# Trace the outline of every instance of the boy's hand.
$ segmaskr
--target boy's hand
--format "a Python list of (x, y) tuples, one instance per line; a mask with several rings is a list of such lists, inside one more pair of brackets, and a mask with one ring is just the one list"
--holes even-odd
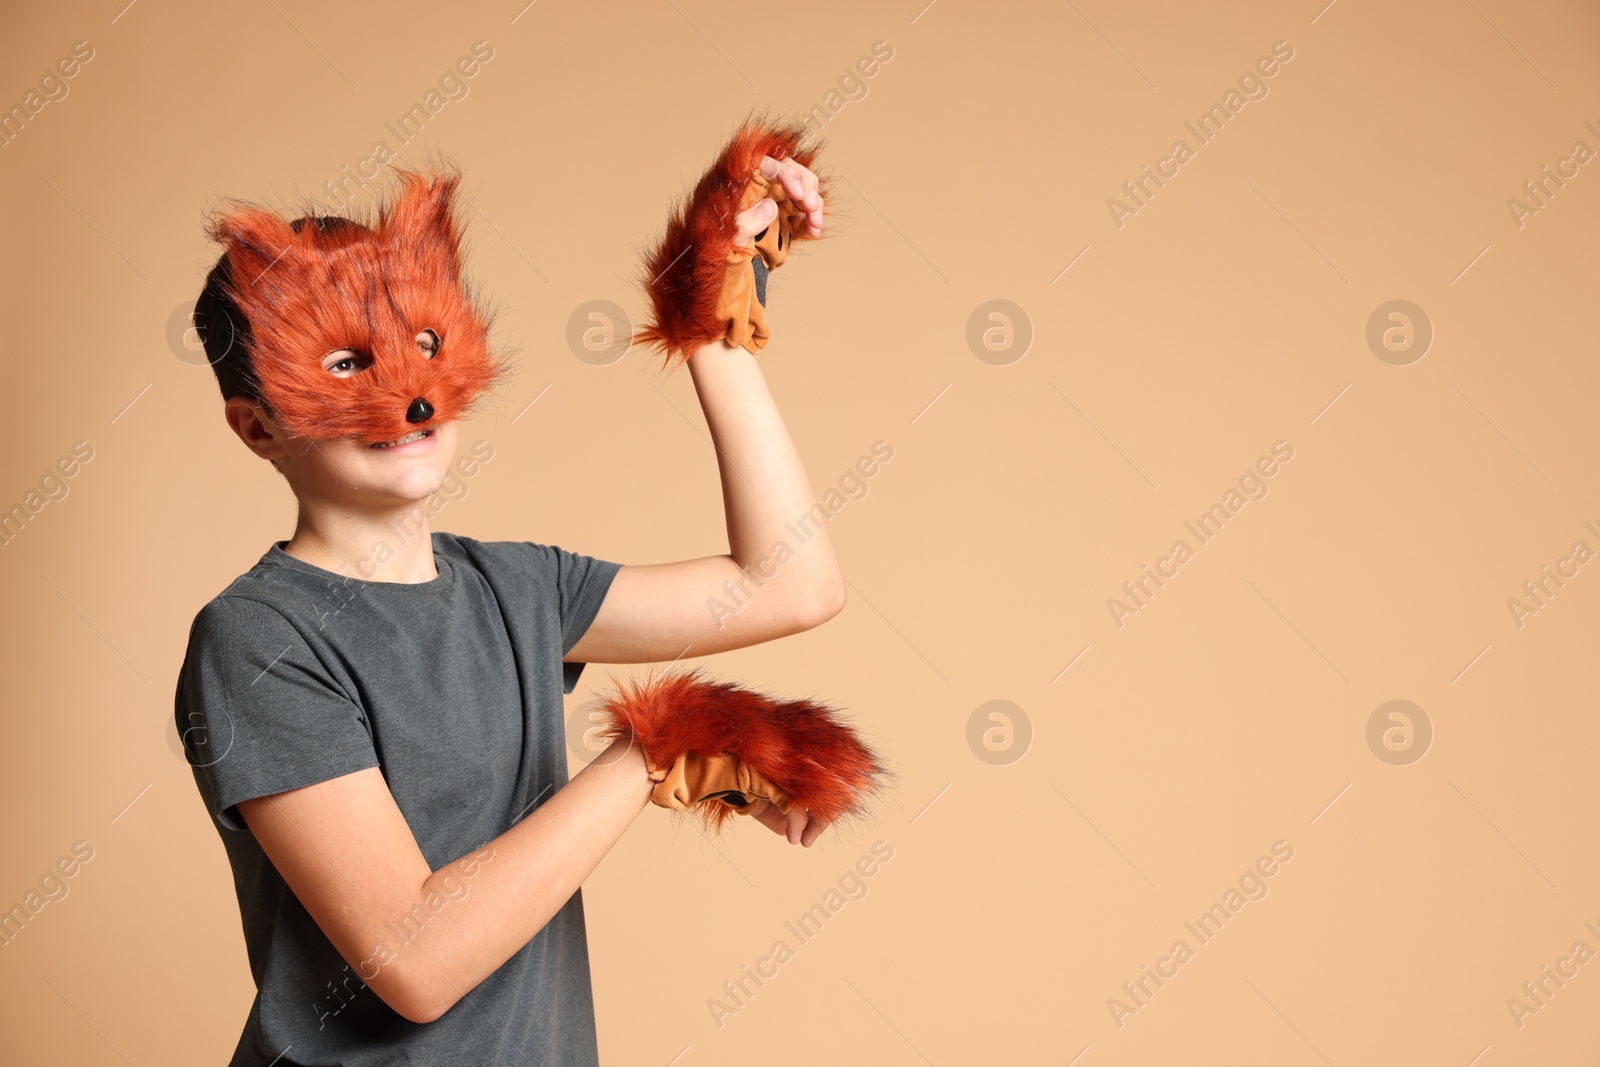
[(777, 806), (762, 799), (749, 814), (774, 832), (785, 836), (791, 844), (797, 843), (809, 848), (830, 823), (825, 819), (811, 817), (806, 809), (798, 805), (792, 805), (787, 816)]
[[(824, 225), (824, 202), (818, 191), (818, 178), (811, 170), (791, 158), (780, 161), (769, 155), (762, 158), (760, 169), (763, 177), (781, 187), (791, 202), (800, 210), (805, 221), (805, 237), (820, 238)], [(736, 215), (738, 230), (733, 242), (740, 247), (748, 247), (754, 238), (776, 220), (779, 208), (777, 201), (765, 196), (761, 201)]]
[(824, 238), (826, 201), (835, 180), (818, 163), (819, 146), (809, 145), (805, 125), (751, 118), (742, 124), (694, 186), (693, 194), (671, 211), (664, 236), (646, 256), (643, 285), (651, 303), (651, 318), (631, 339), (663, 352), (666, 370), (681, 364), (694, 352), (719, 340), (757, 355), (772, 336), (765, 315), (767, 274), (785, 263), (792, 244)]

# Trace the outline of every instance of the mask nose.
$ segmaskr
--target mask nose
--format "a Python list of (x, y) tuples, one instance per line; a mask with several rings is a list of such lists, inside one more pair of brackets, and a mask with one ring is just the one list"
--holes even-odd
[(406, 418), (409, 423), (418, 423), (426, 421), (433, 416), (434, 410), (432, 406), (426, 399), (419, 397), (413, 400), (407, 410)]

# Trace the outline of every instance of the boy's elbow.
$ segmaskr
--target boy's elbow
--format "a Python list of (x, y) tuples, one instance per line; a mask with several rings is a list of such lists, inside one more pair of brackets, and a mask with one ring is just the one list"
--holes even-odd
[(421, 1024), (429, 1024), (439, 1019), (455, 1005), (456, 998), (445, 999), (419, 991), (389, 1000), (390, 1007), (410, 1022)]
[(460, 998), (445, 987), (441, 996), (442, 984), (424, 980), (413, 974), (397, 974), (380, 986), (369, 983), (369, 987), (395, 1012), (410, 1022), (421, 1024), (433, 1023), (449, 1011)]
[(800, 616), (800, 625), (802, 629), (810, 629), (820, 625), (838, 614), (845, 607), (847, 600), (846, 584), (841, 577), (837, 582), (828, 586), (826, 592), (815, 599)]
[(398, 1012), (404, 1017), (413, 1023), (422, 1024), (430, 1024), (440, 1018), (453, 1006), (453, 1002), (449, 1004), (434, 1002), (426, 1002), (416, 1006), (410, 1010)]

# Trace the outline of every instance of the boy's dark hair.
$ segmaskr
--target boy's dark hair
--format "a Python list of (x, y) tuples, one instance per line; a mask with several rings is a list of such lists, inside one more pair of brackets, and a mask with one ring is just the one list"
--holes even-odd
[[(209, 362), (217, 377), (223, 400), (241, 395), (266, 405), (255, 372), (251, 354), (252, 338), (249, 322), (237, 304), (228, 294), (232, 266), (225, 251), (207, 276), (202, 292), (196, 302), (193, 319), (196, 331), (202, 341)], [(308, 220), (315, 222), (320, 233), (334, 233), (350, 227), (371, 233), (370, 227), (341, 216), (306, 216), (291, 222), (293, 228), (298, 234)]]

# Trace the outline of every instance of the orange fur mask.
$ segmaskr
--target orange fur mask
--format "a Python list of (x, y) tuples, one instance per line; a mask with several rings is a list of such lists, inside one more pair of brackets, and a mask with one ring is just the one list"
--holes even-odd
[[(225, 249), (230, 272), (224, 288), (246, 318), (248, 366), (261, 398), (284, 430), (311, 439), (354, 438), (370, 445), (464, 417), (509, 368), (489, 351), (486, 320), (462, 277), (461, 228), (452, 200), (461, 177), (398, 172), (402, 188), (392, 203), (380, 207), (376, 226), (292, 223), (273, 212), (245, 203), (214, 217), (206, 229)], [(342, 378), (328, 370), (326, 356), (341, 349), (353, 352), (354, 372)]]

